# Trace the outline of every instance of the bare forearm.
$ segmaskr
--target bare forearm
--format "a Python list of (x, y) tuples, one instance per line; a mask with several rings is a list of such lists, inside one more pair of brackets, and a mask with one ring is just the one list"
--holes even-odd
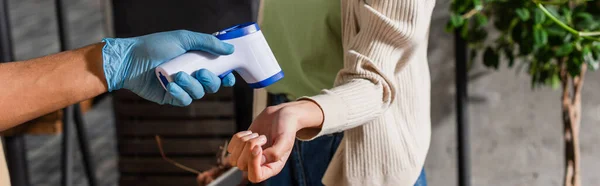
[(79, 49), (60, 53), (43, 57), (20, 62), (5, 63), (0, 65), (0, 110), (0, 131), (4, 130), (27, 121), (70, 105), (96, 96), (107, 91), (107, 87), (102, 66), (102, 51), (103, 44), (100, 43)]

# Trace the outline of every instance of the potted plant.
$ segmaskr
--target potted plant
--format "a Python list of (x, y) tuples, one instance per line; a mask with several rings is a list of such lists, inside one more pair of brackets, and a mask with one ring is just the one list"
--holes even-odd
[[(600, 0), (452, 0), (450, 20), (447, 25), (447, 32), (459, 32), (470, 48), (470, 63), (478, 56), (482, 56), (484, 65), (491, 68), (497, 69), (502, 58), (506, 60), (508, 67), (519, 66), (527, 67), (527, 71), (531, 78), (532, 89), (543, 85), (562, 90), (561, 103), (563, 117), (566, 167), (564, 181), (565, 186), (581, 186), (580, 157), (580, 147), (579, 136), (581, 116), (582, 90), (584, 84), (585, 74), (588, 70), (595, 70), (599, 67), (600, 55), (600, 32), (594, 32), (600, 29)], [(493, 29), (500, 33), (491, 37), (487, 33)]]

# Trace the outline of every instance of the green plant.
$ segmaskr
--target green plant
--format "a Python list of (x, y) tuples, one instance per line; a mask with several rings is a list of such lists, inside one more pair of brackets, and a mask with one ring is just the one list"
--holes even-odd
[[(581, 114), (581, 92), (586, 71), (598, 69), (600, 60), (600, 32), (595, 31), (600, 29), (600, 0), (452, 0), (450, 20), (447, 25), (447, 31), (454, 32), (459, 32), (463, 39), (467, 41), (470, 52), (470, 63), (478, 56), (483, 56), (484, 65), (495, 69), (499, 68), (501, 59), (505, 59), (508, 67), (513, 67), (517, 63), (528, 68), (528, 73), (531, 77), (532, 88), (545, 85), (551, 86), (555, 89), (561, 88), (564, 131), (566, 167), (564, 185), (569, 186), (581, 184), (579, 145), (579, 134)], [(498, 35), (487, 34), (490, 29), (496, 30)]]

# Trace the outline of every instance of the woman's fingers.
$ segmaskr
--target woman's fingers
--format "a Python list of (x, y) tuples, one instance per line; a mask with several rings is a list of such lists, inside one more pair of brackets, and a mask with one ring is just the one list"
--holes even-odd
[(273, 145), (263, 150), (262, 148), (258, 149), (252, 149), (254, 153), (247, 155), (253, 157), (248, 167), (248, 178), (251, 182), (256, 183), (261, 182), (265, 180), (278, 174), (283, 168), (290, 154), (293, 147), (294, 141), (294, 136), (285, 136), (290, 134), (286, 134), (279, 136)]
[(231, 154), (231, 158), (230, 161), (234, 160), (233, 161), (232, 166), (237, 166), (237, 161), (241, 155), (242, 151), (246, 144), (246, 142), (259, 136), (257, 133), (253, 133), (249, 135), (247, 135), (245, 136), (240, 138), (240, 142), (238, 143), (236, 147)]
[(246, 142), (245, 146), (240, 154), (240, 156), (237, 162), (237, 166), (240, 170), (245, 171), (247, 171), (247, 167), (248, 163), (252, 156), (250, 155), (253, 148), (257, 146), (262, 146), (266, 144), (267, 140), (266, 136), (262, 135), (258, 137), (250, 140)]
[(263, 177), (261, 167), (264, 162), (263, 161), (264, 157), (262, 152), (262, 147), (258, 146), (253, 148), (250, 155), (252, 158), (251, 162), (249, 162), (248, 169), (248, 180), (254, 183), (260, 182), (260, 181)]
[(243, 148), (245, 144), (243, 143), (242, 138), (252, 134), (252, 132), (250, 131), (242, 131), (237, 133), (233, 136), (232, 137), (228, 146), (227, 150), (230, 154), (229, 158), (229, 162), (232, 166), (236, 166), (236, 162), (238, 158), (240, 150), (238, 150), (239, 147)]
[(266, 157), (263, 150), (261, 146), (257, 146), (252, 149), (251, 154), (249, 154), (252, 158), (248, 166), (248, 180), (253, 183), (258, 183), (263, 181), (278, 174), (283, 168), (285, 164), (285, 161), (278, 160), (274, 162), (266, 162)]
[(232, 153), (235, 148), (240, 141), (240, 138), (253, 133), (250, 131), (241, 131), (232, 136), (232, 137), (229, 144), (228, 145), (227, 152)]

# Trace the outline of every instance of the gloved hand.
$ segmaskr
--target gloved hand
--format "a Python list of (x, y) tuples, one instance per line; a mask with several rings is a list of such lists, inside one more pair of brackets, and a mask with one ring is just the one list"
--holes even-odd
[(200, 99), (207, 93), (216, 93), (221, 85), (228, 87), (235, 85), (235, 77), (230, 73), (221, 80), (218, 76), (207, 70), (201, 70), (197, 71), (191, 75), (181, 72), (175, 75), (174, 81), (167, 85), (167, 91), (161, 86), (154, 73), (154, 68), (159, 65), (184, 53), (191, 50), (199, 50), (211, 53), (217, 55), (228, 55), (233, 53), (234, 49), (232, 45), (223, 42), (211, 35), (183, 30), (164, 32), (131, 38), (104, 38), (105, 45), (102, 51), (103, 57), (103, 65), (108, 87), (108, 91), (112, 91), (124, 88), (129, 90), (146, 99), (161, 104), (169, 104), (177, 106), (186, 106), (190, 104), (193, 99)]

